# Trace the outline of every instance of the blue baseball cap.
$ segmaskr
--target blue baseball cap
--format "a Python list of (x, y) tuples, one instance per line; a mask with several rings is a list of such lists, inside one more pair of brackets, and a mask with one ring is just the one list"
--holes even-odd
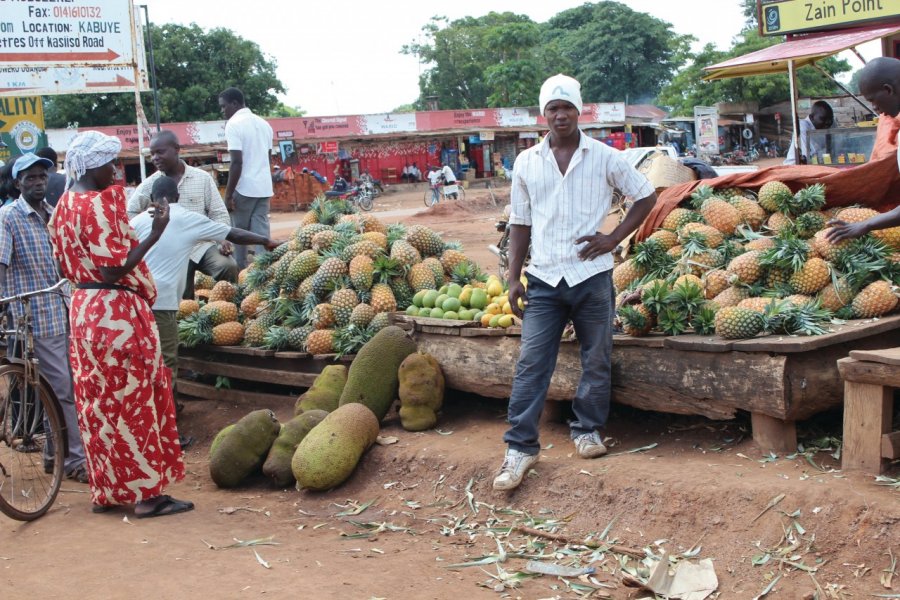
[(36, 164), (40, 164), (48, 168), (54, 167), (54, 163), (48, 159), (40, 157), (33, 153), (28, 153), (22, 155), (15, 160), (12, 169), (12, 176), (15, 180), (20, 172), (28, 169)]

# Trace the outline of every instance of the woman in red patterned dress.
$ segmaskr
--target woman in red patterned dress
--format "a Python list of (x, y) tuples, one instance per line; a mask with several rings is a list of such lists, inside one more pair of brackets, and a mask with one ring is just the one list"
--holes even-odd
[(191, 510), (194, 504), (162, 494), (165, 487), (184, 478), (182, 453), (178, 441), (170, 374), (162, 361), (157, 328), (151, 310), (156, 294), (155, 284), (142, 257), (157, 241), (168, 223), (168, 205), (157, 205), (151, 235), (140, 244), (127, 220), (124, 189), (112, 185), (115, 177), (113, 162), (121, 147), (119, 139), (91, 131), (78, 135), (69, 146), (65, 162), (67, 177), (74, 182), (60, 200), (49, 223), (51, 240), (64, 275), (75, 286), (70, 309), (71, 341), (70, 353), (79, 423), (86, 453), (94, 512), (104, 512), (115, 505), (135, 503), (135, 517), (161, 516)]

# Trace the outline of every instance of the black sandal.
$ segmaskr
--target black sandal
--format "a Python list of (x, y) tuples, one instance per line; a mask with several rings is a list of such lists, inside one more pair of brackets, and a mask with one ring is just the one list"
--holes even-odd
[(173, 498), (167, 495), (156, 497), (157, 501), (152, 508), (148, 512), (144, 513), (135, 512), (135, 518), (146, 518), (171, 515), (193, 510), (194, 504), (189, 501), (181, 501)]

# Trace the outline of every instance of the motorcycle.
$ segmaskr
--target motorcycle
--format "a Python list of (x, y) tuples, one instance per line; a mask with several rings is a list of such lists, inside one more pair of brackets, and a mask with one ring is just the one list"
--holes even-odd
[(344, 200), (357, 205), (361, 210), (368, 211), (372, 210), (374, 198), (377, 194), (374, 183), (370, 181), (363, 181), (354, 186), (349, 186), (345, 180), (339, 177), (336, 181), (332, 189), (325, 192), (325, 197), (331, 199)]
[[(495, 228), (501, 235), (499, 242), (488, 246), (489, 251), (498, 257), (498, 268), (499, 274), (503, 279), (508, 279), (509, 261), (509, 248), (511, 227), (509, 223), (509, 219), (511, 211), (511, 204), (507, 204), (499, 220), (495, 224)], [(523, 264), (523, 269), (530, 261), (530, 248)]]

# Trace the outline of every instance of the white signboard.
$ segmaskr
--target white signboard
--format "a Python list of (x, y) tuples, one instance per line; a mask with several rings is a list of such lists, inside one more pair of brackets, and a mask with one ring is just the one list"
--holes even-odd
[(532, 115), (528, 109), (520, 108), (501, 108), (495, 110), (496, 119), (499, 126), (504, 127), (510, 127), (535, 126), (537, 123), (537, 115)]
[(595, 105), (595, 119), (597, 123), (624, 123), (626, 119), (624, 102), (617, 102), (613, 103), (600, 103)]
[(21, 0), (0, 0), (0, 67), (16, 66), (24, 67), (58, 65), (81, 66), (106, 65), (131, 65), (133, 61), (131, 1), (127, 0), (71, 0), (55, 2), (25, 2)]
[(372, 134), (380, 134), (400, 132), (411, 132), (416, 131), (416, 122), (415, 113), (400, 113), (396, 114), (386, 114), (364, 115), (359, 118), (359, 122), (360, 129), (363, 133)]
[[(132, 67), (115, 66), (86, 68), (80, 67), (0, 67), (0, 96), (17, 96), (25, 94), (48, 95), (127, 92), (135, 90), (135, 73)], [(148, 91), (147, 70), (142, 68), (139, 72), (140, 76), (138, 81), (141, 91)]]
[(718, 110), (714, 107), (708, 107), (694, 106), (695, 128), (695, 135), (697, 147), (700, 154), (710, 155), (711, 154), (719, 154), (718, 115)]

